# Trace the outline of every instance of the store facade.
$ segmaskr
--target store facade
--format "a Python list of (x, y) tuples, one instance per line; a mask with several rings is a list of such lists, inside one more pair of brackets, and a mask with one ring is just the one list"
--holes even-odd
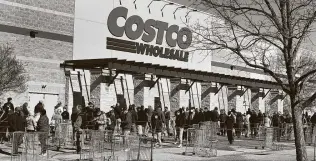
[[(203, 24), (206, 19), (215, 18), (210, 15), (175, 3), (163, 1), (141, 0), (134, 1), (126, 0), (105, 2), (101, 0), (92, 1), (78, 0), (76, 3), (74, 33), (74, 47), (73, 60), (79, 60), (67, 63), (72, 64), (79, 69), (82, 76), (79, 83), (69, 93), (69, 99), (73, 96), (73, 92), (83, 95), (85, 102), (92, 101), (104, 111), (109, 110), (111, 106), (119, 102), (129, 105), (134, 103), (137, 107), (141, 105), (154, 107), (158, 105), (169, 107), (173, 111), (181, 107), (193, 106), (199, 108), (205, 108), (212, 109), (217, 107), (226, 111), (235, 108), (239, 111), (244, 112), (249, 108), (265, 111), (267, 106), (272, 107), (278, 111), (282, 111), (282, 99), (272, 99), (280, 96), (278, 88), (271, 93), (268, 86), (264, 88), (257, 86), (248, 86), (235, 83), (235, 77), (225, 83), (220, 80), (215, 81), (201, 81), (179, 76), (170, 77), (163, 74), (154, 74), (149, 70), (137, 72), (133, 71), (112, 69), (107, 66), (107, 60), (114, 59), (137, 63), (145, 63), (146, 67), (155, 66), (159, 68), (172, 68), (201, 72), (213, 73), (213, 67), (216, 73), (234, 76), (239, 76), (250, 79), (254, 78), (264, 80), (268, 78), (262, 73), (243, 70), (239, 71), (230, 69), (231, 65), (239, 67), (238, 65), (228, 63), (207, 52), (196, 51), (192, 46), (194, 33), (190, 28), (190, 24), (198, 23)], [(104, 66), (88, 66), (82, 64), (83, 60), (92, 61), (105, 60)], [(70, 106), (75, 101), (68, 99)], [(73, 77), (72, 81), (77, 79)]]
[[(9, 43), (14, 47), (17, 58), (24, 63), (28, 77), (27, 90), (22, 93), (9, 92), (2, 96), (2, 103), (8, 97), (13, 97), (13, 101), (16, 107), (28, 101), (32, 109), (38, 101), (44, 101), (50, 118), (53, 113), (53, 109), (59, 100), (68, 107), (70, 113), (73, 106), (91, 101), (105, 111), (109, 110), (111, 106), (119, 102), (129, 105), (131, 104), (149, 106), (166, 106), (174, 110), (180, 107), (188, 107), (190, 102), (193, 107), (212, 109), (216, 107), (227, 110), (235, 108), (239, 111), (251, 108), (263, 111), (267, 109), (275, 109), (282, 112), (283, 102), (278, 91), (272, 92), (275, 86), (268, 82), (261, 82), (254, 79), (268, 80), (262, 72), (251, 69), (227, 60), (223, 53), (193, 52), (194, 48), (192, 48), (194, 33), (187, 24), (198, 22), (202, 23), (212, 16), (172, 2), (145, 0), (75, 0), (36, 1), (28, 2), (12, 0), (2, 0), (0, 4), (6, 14), (15, 16), (0, 15), (0, 43)], [(86, 60), (87, 64), (75, 62), (76, 66), (64, 62)], [(112, 68), (107, 68), (114, 62), (119, 65)], [(109, 63), (110, 58), (114, 61)]]

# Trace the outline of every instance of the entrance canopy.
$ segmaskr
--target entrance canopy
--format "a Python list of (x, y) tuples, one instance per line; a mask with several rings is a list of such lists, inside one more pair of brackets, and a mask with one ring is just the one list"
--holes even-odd
[(171, 66), (165, 66), (154, 64), (124, 60), (113, 58), (108, 58), (104, 59), (96, 59), (74, 60), (67, 60), (59, 66), (63, 68), (82, 69), (90, 70), (95, 69), (105, 69), (107, 68), (112, 70), (116, 70), (117, 73), (142, 74), (151, 74), (156, 75), (159, 77), (174, 78), (178, 78), (187, 79), (199, 82), (213, 82), (225, 84), (235, 85), (239, 85), (253, 88), (276, 89), (281, 89), (281, 87), (275, 82), (256, 79), (247, 78), (243, 77), (233, 76), (222, 74), (217, 73), (200, 71), (180, 68), (176, 68)]

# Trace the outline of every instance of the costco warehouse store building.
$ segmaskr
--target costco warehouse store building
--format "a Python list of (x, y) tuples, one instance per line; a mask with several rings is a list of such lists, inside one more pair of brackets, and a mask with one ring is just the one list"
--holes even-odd
[(183, 23), (189, 20), (191, 22), (201, 22), (212, 16), (172, 2), (145, 0), (95, 0), (91, 1), (83, 0), (49, 0), (33, 0), (29, 1), (11, 0), (0, 0), (0, 38), (1, 43), (10, 43), (14, 48), (18, 58), (24, 63), (29, 76), (27, 92), (21, 93), (7, 93), (3, 98), (11, 96), (15, 105), (20, 105), (27, 100), (32, 108), (38, 101), (43, 100), (49, 116), (53, 114), (53, 107), (60, 101), (68, 106), (70, 111), (73, 106), (91, 101), (102, 110), (107, 111), (117, 102), (128, 105), (133, 104), (137, 106), (143, 105), (146, 107), (159, 105), (168, 107), (173, 111), (181, 107), (186, 107), (190, 104), (195, 107), (212, 109), (216, 107), (227, 111), (235, 107), (237, 111), (245, 112), (248, 108), (269, 112), (280, 111), (284, 113), (288, 103), (287, 97), (280, 92), (278, 86), (273, 82), (261, 71), (249, 68), (244, 65), (229, 61), (224, 53), (213, 53), (193, 52), (191, 48), (193, 32)]

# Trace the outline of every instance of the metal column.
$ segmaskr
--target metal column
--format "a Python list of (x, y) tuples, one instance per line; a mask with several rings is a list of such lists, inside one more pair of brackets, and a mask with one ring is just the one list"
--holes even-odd
[(124, 74), (125, 76), (125, 81), (127, 93), (129, 104), (130, 106), (131, 104), (130, 98), (128, 85), (127, 80), (126, 74)]

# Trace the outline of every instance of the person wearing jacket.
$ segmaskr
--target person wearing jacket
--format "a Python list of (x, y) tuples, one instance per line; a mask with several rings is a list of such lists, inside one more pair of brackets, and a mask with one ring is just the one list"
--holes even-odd
[(227, 128), (227, 134), (228, 140), (230, 144), (233, 144), (234, 139), (233, 132), (234, 124), (235, 124), (234, 120), (234, 116), (233, 116), (231, 111), (229, 111), (228, 114), (227, 118), (225, 123)]
[(212, 116), (211, 112), (212, 113), (208, 108), (204, 108), (204, 113), (205, 121), (211, 121), (211, 114)]
[(107, 122), (108, 124), (107, 125), (107, 129), (113, 132), (114, 132), (116, 124), (116, 119), (114, 110), (112, 109), (109, 113), (108, 117), (110, 121), (111, 122)]
[(13, 134), (13, 155), (17, 154), (18, 153), (18, 149), (21, 144), (22, 144), (23, 138), (23, 133), (25, 130), (26, 125), (26, 121), (22, 110), (22, 107), (16, 107), (15, 109), (15, 113), (13, 114), (12, 115), (11, 119), (9, 120), (9, 124), (12, 130)]
[(225, 112), (225, 110), (221, 110), (220, 113), (219, 117), (220, 125), (220, 134), (221, 136), (225, 136), (226, 134), (226, 126), (225, 121), (226, 123), (227, 116)]
[(40, 110), (41, 112), (44, 108), (44, 104), (40, 102), (35, 106), (34, 111), (34, 118), (36, 123), (36, 127), (38, 122), (38, 121), (41, 115)]
[(161, 107), (158, 106), (153, 113), (151, 120), (153, 131), (153, 136), (155, 135), (157, 136), (158, 144), (157, 142), (156, 147), (160, 147), (162, 146), (161, 142), (162, 143), (161, 137), (163, 126), (163, 125), (165, 122), (165, 117), (163, 112), (162, 111)]
[(240, 138), (243, 126), (243, 117), (241, 113), (242, 112), (237, 112), (236, 115), (236, 128), (235, 126), (236, 130), (236, 135), (239, 139)]
[(41, 115), (38, 121), (37, 130), (40, 134), (39, 135), (39, 139), (41, 146), (41, 154), (39, 155), (46, 156), (47, 154), (47, 142), (49, 131), (49, 120), (46, 114), (46, 110), (44, 109), (43, 108), (40, 112)]
[(12, 102), (12, 98), (7, 98), (7, 102), (3, 105), (3, 109), (8, 108), (12, 111), (14, 111), (14, 106)]
[(200, 115), (199, 108), (196, 108), (194, 113), (195, 113), (193, 117), (192, 124), (192, 125), (195, 124), (199, 124), (199, 123), (204, 121), (202, 121), (203, 117), (203, 116)]
[(258, 120), (258, 124), (259, 126), (263, 126), (264, 124), (264, 117), (263, 113), (259, 110), (257, 118)]
[[(123, 140), (123, 144), (128, 144), (128, 137), (131, 131), (132, 125), (132, 112), (127, 110), (126, 106), (125, 108), (124, 106), (123, 111), (121, 118), (122, 122), (121, 120), (121, 126), (123, 133), (124, 138)], [(129, 151), (129, 148), (126, 148), (125, 151)]]
[(250, 120), (251, 132), (252, 137), (256, 137), (258, 133), (258, 123), (259, 125), (258, 117), (257, 113), (253, 110), (249, 120)]
[(265, 114), (263, 114), (264, 118), (264, 126), (265, 128), (270, 127), (271, 123), (271, 121), (267, 115)]
[(95, 129), (98, 130), (104, 131), (106, 128), (107, 122), (107, 118), (104, 112), (101, 111), (100, 108), (96, 108), (95, 111), (96, 109), (96, 115), (94, 117), (95, 125), (96, 125)]
[(62, 109), (64, 110), (61, 114), (62, 118), (64, 121), (68, 121), (69, 119), (69, 114), (67, 106), (66, 106)]
[(216, 107), (215, 106), (214, 110), (212, 110), (210, 114), (211, 114), (211, 121), (214, 122), (218, 122), (219, 118), (218, 108)]
[(281, 130), (279, 128), (281, 123), (279, 114), (276, 112), (275, 112), (272, 118), (272, 124), (274, 131), (273, 129), (274, 133), (273, 138), (274, 142), (275, 140), (280, 141), (281, 135)]
[(76, 136), (76, 150), (78, 154), (81, 152), (81, 142), (83, 142), (83, 138), (80, 138), (80, 137), (82, 133), (82, 129), (86, 129), (87, 127), (86, 128), (87, 123), (86, 112), (86, 108), (80, 109), (82, 108), (78, 108), (77, 111), (76, 121), (74, 123), (74, 129)]
[(133, 105), (130, 105), (129, 110), (132, 114), (132, 123), (131, 132), (136, 133), (137, 133), (137, 128), (136, 123), (138, 119), (137, 111), (136, 111), (134, 103)]
[(145, 131), (144, 132), (146, 125), (146, 124), (148, 120), (148, 118), (144, 108), (144, 106), (140, 106), (142, 107), (138, 107), (137, 109), (138, 113), (137, 111), (138, 118), (136, 119), (138, 119), (136, 123), (137, 127), (138, 135), (141, 136), (143, 135)]
[(170, 123), (171, 115), (168, 107), (165, 107), (164, 116), (165, 114), (165, 122), (166, 120), (165, 124), (166, 128), (167, 136), (170, 136), (171, 133), (170, 128)]
[(55, 113), (52, 117), (51, 122), (51, 131), (55, 136), (56, 137), (58, 138), (63, 137), (58, 135), (61, 134), (61, 130), (63, 130), (60, 125), (63, 122), (61, 114), (63, 112), (59, 109), (57, 109), (56, 108)]
[(148, 106), (147, 110), (148, 122), (148, 126), (146, 134), (150, 131), (152, 131), (153, 128), (152, 127), (151, 118), (154, 111), (152, 107), (153, 106)]
[(77, 106), (72, 108), (71, 121), (72, 125), (73, 129), (72, 127), (73, 131), (73, 140), (75, 140), (75, 135), (76, 137), (75, 133), (76, 135), (75, 127), (74, 126), (76, 121), (78, 117), (82, 107), (80, 106), (82, 105), (77, 105)]
[(187, 118), (187, 120), (188, 124), (187, 124), (189, 129), (190, 128), (191, 128), (194, 123), (195, 109), (195, 107), (191, 107), (189, 110), (189, 114)]
[(176, 136), (176, 140), (175, 144), (177, 144), (178, 143), (177, 141), (179, 140), (179, 144), (178, 148), (181, 148), (183, 143), (183, 137), (184, 127), (186, 123), (185, 115), (183, 110), (182, 109), (178, 109), (180, 110), (176, 111), (175, 116), (176, 117), (175, 122), (175, 126), (177, 130), (175, 131), (177, 131)]
[(248, 112), (247, 111), (244, 122), (245, 128), (245, 137), (249, 137), (250, 132), (251, 134), (250, 124), (250, 120), (251, 114)]

